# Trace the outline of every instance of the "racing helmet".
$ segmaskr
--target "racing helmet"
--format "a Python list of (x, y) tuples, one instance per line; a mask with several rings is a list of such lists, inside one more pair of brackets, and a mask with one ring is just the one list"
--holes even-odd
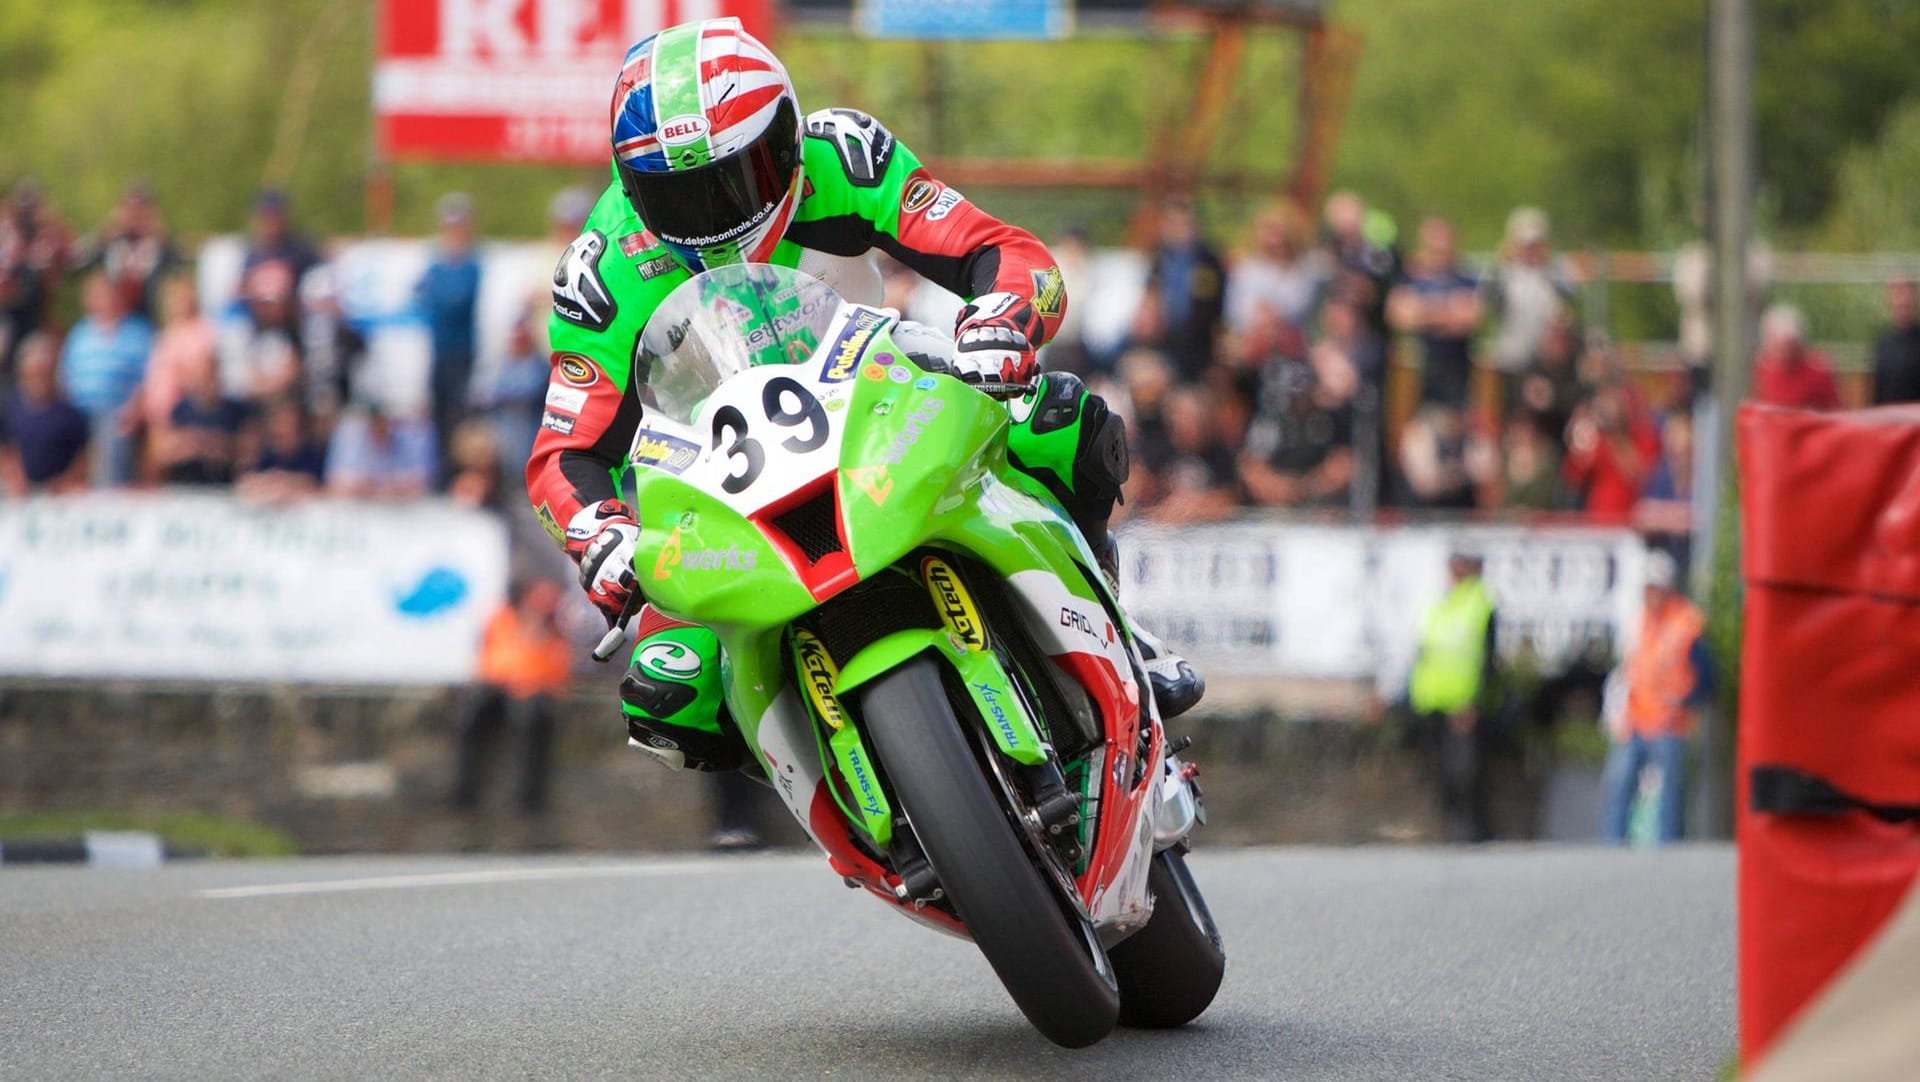
[(624, 193), (645, 226), (691, 271), (742, 262), (768, 262), (797, 209), (801, 180), (801, 119), (793, 86), (783, 66), (765, 45), (743, 30), (737, 17), (682, 23), (640, 41), (627, 52), (611, 104), (613, 159)]

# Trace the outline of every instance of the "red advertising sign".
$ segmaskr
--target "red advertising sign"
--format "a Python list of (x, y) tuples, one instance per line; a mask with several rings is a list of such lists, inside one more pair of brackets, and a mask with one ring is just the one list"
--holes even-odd
[(748, 31), (764, 38), (772, 34), (773, 0), (380, 0), (378, 49), (373, 96), (380, 152), (390, 157), (600, 163), (609, 157), (609, 100), (627, 48), (644, 37), (679, 22), (730, 15), (741, 18)]

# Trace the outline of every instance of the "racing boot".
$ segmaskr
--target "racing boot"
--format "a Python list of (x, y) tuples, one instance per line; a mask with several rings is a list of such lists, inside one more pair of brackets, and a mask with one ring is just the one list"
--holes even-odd
[[(1129, 614), (1129, 621), (1145, 662), (1149, 683), (1163, 721), (1182, 715), (1201, 701), (1205, 692), (1205, 681), (1186, 659), (1172, 652), (1160, 638), (1147, 630)], [(1103, 539), (1093, 545), (1100, 567), (1117, 602), (1121, 599), (1117, 539), (1108, 531)]]
[[(1010, 464), (1047, 488), (1069, 513), (1094, 552), (1115, 598), (1119, 599), (1118, 546), (1107, 525), (1131, 470), (1124, 421), (1112, 412), (1103, 398), (1088, 391), (1077, 377), (1069, 373), (1046, 372), (1034, 394), (1008, 403), (1012, 423), (1008, 435)], [(1178, 716), (1198, 704), (1204, 693), (1204, 681), (1186, 660), (1170, 652), (1163, 642), (1132, 622), (1146, 662), (1149, 681), (1163, 720)]]
[(636, 618), (638, 638), (629, 668), (619, 687), (631, 745), (673, 768), (710, 772), (759, 767), (725, 710), (720, 667), (720, 646), (716, 635), (704, 626), (672, 620), (647, 604)]

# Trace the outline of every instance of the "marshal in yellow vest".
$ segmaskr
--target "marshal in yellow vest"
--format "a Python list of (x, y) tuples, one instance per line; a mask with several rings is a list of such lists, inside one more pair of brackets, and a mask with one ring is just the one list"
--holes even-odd
[(1493, 602), (1482, 580), (1476, 577), (1463, 580), (1426, 613), (1421, 631), (1419, 653), (1410, 679), (1409, 702), (1415, 712), (1453, 714), (1473, 704), (1480, 692), (1485, 656), (1488, 624), (1494, 612)]

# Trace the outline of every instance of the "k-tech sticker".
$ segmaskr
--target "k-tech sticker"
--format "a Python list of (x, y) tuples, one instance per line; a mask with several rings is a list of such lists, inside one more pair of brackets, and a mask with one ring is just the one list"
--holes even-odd
[(599, 371), (589, 360), (576, 354), (560, 354), (555, 361), (555, 369), (562, 380), (576, 387), (589, 387), (596, 383), (599, 377)]
[(561, 435), (571, 435), (576, 425), (576, 418), (559, 414), (550, 410), (543, 413), (541, 427), (555, 432)]
[(577, 414), (584, 406), (587, 399), (587, 392), (582, 389), (568, 386), (563, 383), (556, 382), (549, 385), (544, 404), (553, 409)]
[(598, 267), (608, 245), (606, 235), (592, 229), (575, 239), (560, 259), (552, 276), (554, 312), (564, 320), (594, 331), (605, 331), (612, 323), (617, 313), (617, 304), (605, 286)]

